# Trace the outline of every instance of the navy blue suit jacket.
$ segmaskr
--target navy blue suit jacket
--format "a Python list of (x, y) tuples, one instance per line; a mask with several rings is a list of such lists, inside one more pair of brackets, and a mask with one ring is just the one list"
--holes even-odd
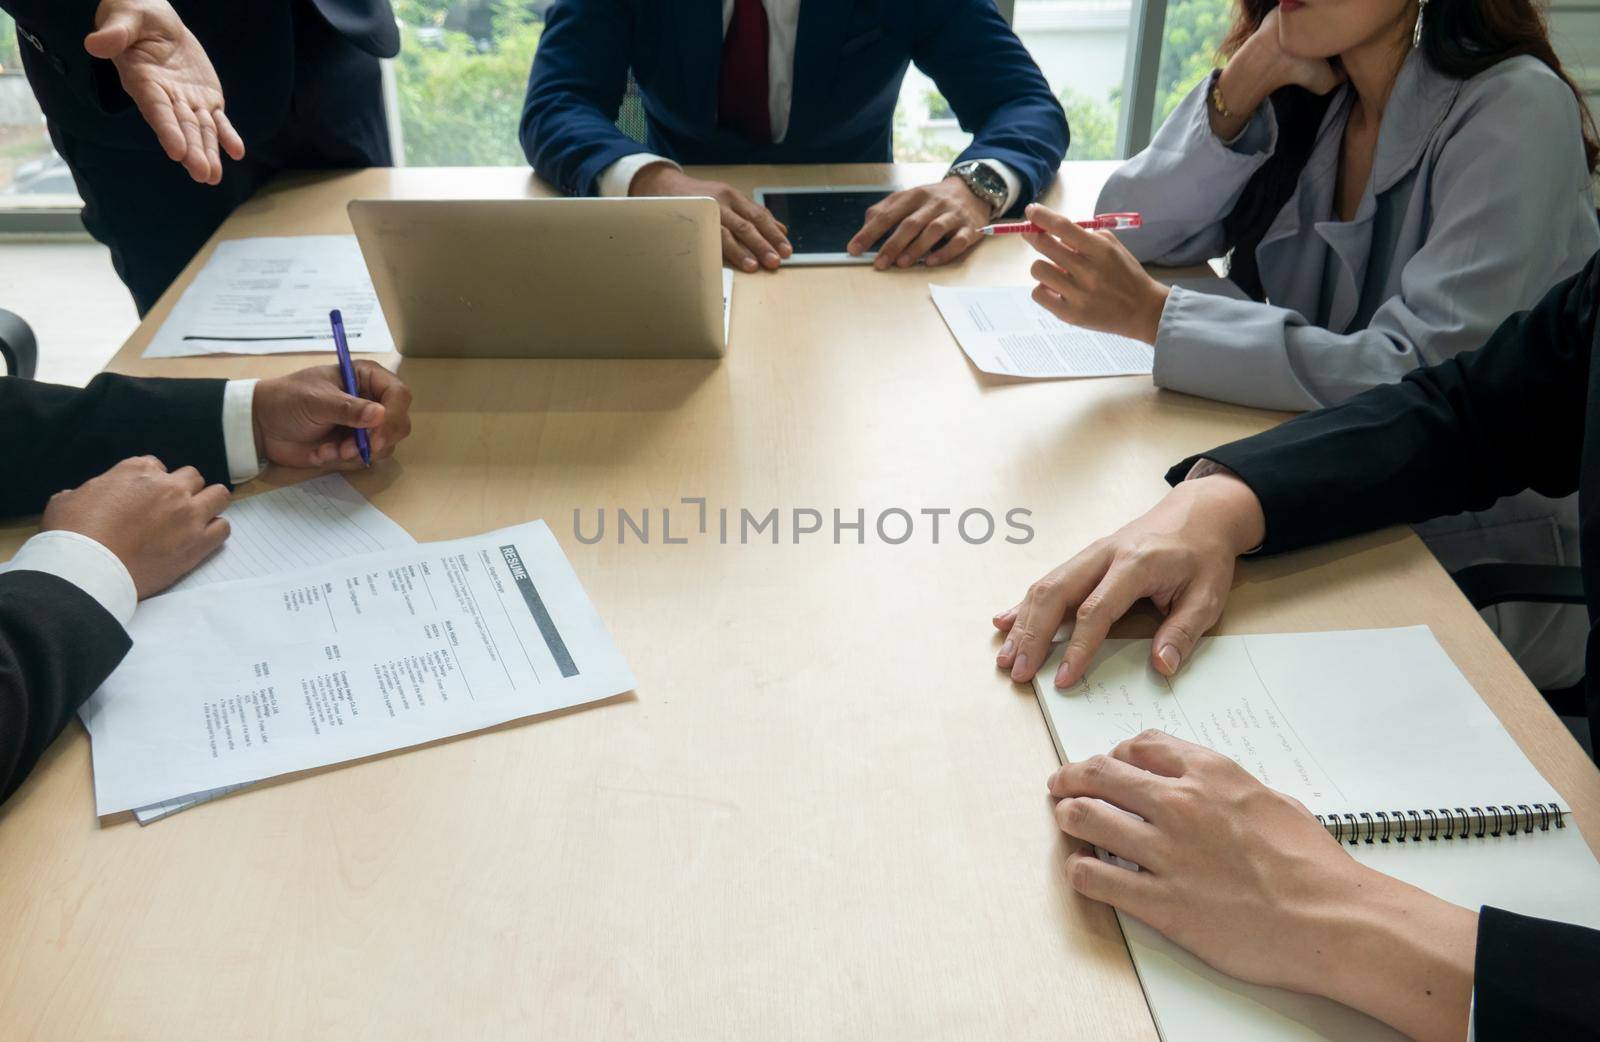
[[(521, 126), (523, 148), (539, 175), (571, 194), (594, 194), (601, 171), (625, 155), (648, 151), (688, 164), (885, 162), (892, 161), (892, 121), (903, 77), (911, 61), (933, 79), (974, 141), (963, 157), (994, 158), (1011, 166), (1025, 181), (1019, 203), (1029, 202), (1051, 183), (1069, 144), (1065, 115), (1034, 61), (990, 0), (804, 0), (800, 9), (790, 121), (783, 143), (757, 144), (716, 126), (722, 37), (721, 0), (559, 0), (549, 9), (530, 77)], [(613, 125), (631, 71), (639, 85), (647, 115), (648, 141), (642, 146)]]

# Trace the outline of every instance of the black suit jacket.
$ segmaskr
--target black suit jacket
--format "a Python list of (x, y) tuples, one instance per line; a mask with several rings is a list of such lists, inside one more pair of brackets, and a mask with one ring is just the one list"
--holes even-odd
[[(1181, 481), (1197, 458), (1208, 458), (1233, 470), (1255, 491), (1268, 523), (1263, 553), (1281, 552), (1390, 525), (1486, 508), (1501, 497), (1530, 488), (1556, 498), (1579, 492), (1581, 553), (1591, 626), (1586, 652), (1590, 724), (1600, 723), (1600, 629), (1594, 625), (1600, 614), (1600, 368), (1592, 365), (1600, 322), (1600, 258), (1598, 254), (1583, 271), (1555, 287), (1533, 309), (1508, 318), (1481, 349), (1408, 374), (1402, 382), (1369, 390), (1341, 406), (1304, 415), (1270, 431), (1187, 459), (1168, 472), (1169, 482)], [(1477, 1040), (1600, 1038), (1600, 932), (1484, 908), (1480, 916), (1475, 983)]]
[[(247, 142), (264, 139), (287, 119), (295, 74), (294, 17), (321, 17), (353, 44), (376, 57), (394, 57), (401, 41), (388, 0), (172, 0), (173, 7), (205, 48), (217, 72), (225, 94), (229, 118)], [(111, 63), (94, 59), (84, 50), (83, 39), (92, 31), (98, 0), (0, 0), (0, 7), (16, 19), (24, 67), (45, 115), (58, 127), (75, 137), (105, 145), (149, 150), (160, 146), (124, 93)]]
[[(132, 455), (155, 455), (171, 468), (194, 465), (211, 484), (229, 477), (221, 423), (223, 380), (142, 380), (103, 374), (81, 390), (0, 377), (0, 442), (9, 448), (0, 457), (0, 517), (39, 513), (53, 493), (77, 485)], [(15, 569), (0, 574), (0, 802), (9, 797), (78, 709), (123, 659), (131, 644), (121, 625), (88, 594), (54, 575)]]

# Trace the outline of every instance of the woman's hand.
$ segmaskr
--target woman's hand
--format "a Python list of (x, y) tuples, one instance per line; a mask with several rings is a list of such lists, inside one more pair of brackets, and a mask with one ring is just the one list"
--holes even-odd
[(1228, 471), (1182, 482), (1146, 514), (1089, 547), (1032, 585), (1020, 604), (993, 617), (994, 625), (1007, 635), (996, 661), (1017, 682), (1030, 681), (1048, 654), (1053, 634), (1072, 611), (1076, 620), (1054, 683), (1058, 688), (1077, 683), (1113, 623), (1141, 599), (1150, 598), (1167, 617), (1155, 636), (1151, 651), (1152, 665), (1166, 677), (1176, 673), (1202, 634), (1218, 620), (1229, 592), (1237, 556), (1261, 544), (1266, 524), (1259, 501), (1245, 483)]
[(1031, 295), (1036, 302), (1065, 322), (1154, 344), (1169, 289), (1146, 273), (1142, 266), (1110, 231), (1090, 232), (1043, 205), (1033, 204), (1026, 209), (1026, 217), (1049, 233), (1026, 235), (1027, 240), (1045, 259), (1035, 261), (1029, 272), (1038, 284)]
[(1226, 756), (1159, 732), (1147, 731), (1101, 756), (1063, 766), (1049, 778), (1049, 793), (1058, 800), (1055, 817), (1063, 832), (1140, 865), (1139, 872), (1101, 861), (1089, 850), (1075, 850), (1066, 861), (1070, 883), (1079, 893), (1133, 915), (1216, 968), (1246, 981), (1325, 996), (1362, 1010), (1417, 1038), (1465, 1038), (1476, 943), (1477, 915), (1375, 871), (1351, 858), (1298, 801), (1267, 788)]
[(1298, 57), (1284, 49), (1280, 12), (1275, 6), (1267, 14), (1257, 29), (1225, 66), (1217, 84), (1231, 115), (1223, 117), (1213, 105), (1207, 104), (1212, 129), (1222, 140), (1231, 140), (1239, 134), (1266, 98), (1280, 87), (1297, 84), (1318, 95), (1327, 94), (1345, 80), (1344, 73), (1327, 59)]

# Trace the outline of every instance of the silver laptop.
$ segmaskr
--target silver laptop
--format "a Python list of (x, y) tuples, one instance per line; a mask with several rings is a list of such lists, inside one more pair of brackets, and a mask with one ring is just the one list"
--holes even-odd
[(380, 303), (400, 353), (410, 357), (637, 358), (720, 357), (725, 351), (724, 296), (718, 204), (708, 198), (559, 199), (503, 200), (354, 200), (347, 209)]

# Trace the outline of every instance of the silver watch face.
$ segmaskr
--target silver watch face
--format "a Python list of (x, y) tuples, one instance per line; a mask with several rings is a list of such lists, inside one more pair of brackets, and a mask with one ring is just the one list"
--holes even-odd
[(1003, 178), (994, 170), (980, 161), (972, 160), (955, 165), (951, 170), (962, 178), (973, 192), (995, 209), (1005, 200), (1006, 186)]

